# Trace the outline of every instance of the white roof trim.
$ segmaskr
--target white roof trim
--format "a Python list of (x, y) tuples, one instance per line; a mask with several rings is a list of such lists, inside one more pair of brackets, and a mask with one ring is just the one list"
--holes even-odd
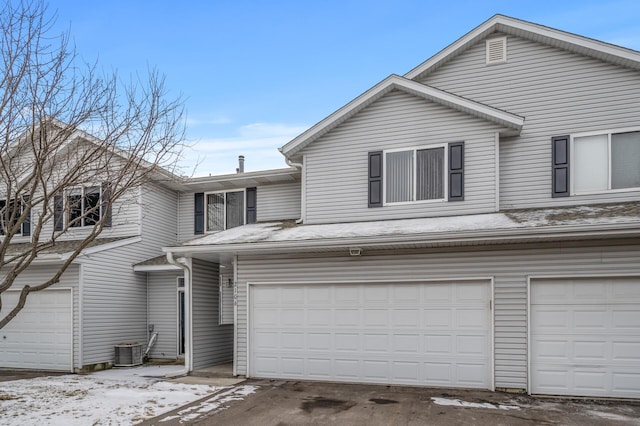
[(136, 272), (151, 272), (172, 271), (182, 271), (183, 269), (175, 265), (134, 265), (132, 269)]
[(609, 62), (635, 69), (640, 69), (640, 52), (593, 39), (502, 15), (495, 15), (432, 57), (404, 75), (405, 78), (412, 79), (419, 78), (428, 72), (437, 68), (444, 63), (458, 55), (467, 48), (495, 32), (500, 32), (530, 39)]
[[(140, 242), (142, 241), (142, 236), (137, 236), (108, 243), (97, 245), (83, 250), (78, 257), (79, 259), (85, 256), (97, 253), (104, 251), (121, 247)], [(68, 252), (60, 255), (61, 260), (65, 260), (69, 258), (73, 252)]]
[(305, 147), (383, 96), (393, 90), (400, 90), (442, 105), (495, 123), (509, 129), (514, 133), (519, 133), (524, 123), (523, 117), (470, 100), (396, 75), (391, 75), (329, 116), (283, 146), (278, 150), (287, 157), (293, 156)]

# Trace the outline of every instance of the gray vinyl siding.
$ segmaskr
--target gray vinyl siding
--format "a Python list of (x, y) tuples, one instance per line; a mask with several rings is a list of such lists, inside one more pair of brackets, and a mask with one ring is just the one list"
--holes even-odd
[(233, 325), (219, 325), (219, 268), (217, 264), (202, 261), (195, 259), (192, 264), (192, 320), (193, 350), (193, 369), (196, 370), (223, 363), (232, 362), (233, 340)]
[[(70, 288), (72, 292), (72, 305), (73, 313), (72, 317), (73, 349), (73, 364), (74, 368), (80, 367), (80, 329), (79, 325), (80, 313), (80, 294), (79, 281), (80, 267), (76, 265), (71, 265), (63, 275), (58, 283), (54, 284), (49, 288), (53, 289), (60, 288)], [(54, 265), (32, 265), (16, 278), (11, 290), (20, 290), (26, 285), (33, 286), (44, 282), (48, 280), (57, 272), (58, 268)], [(29, 304), (29, 298), (25, 304)]]
[(83, 365), (114, 361), (114, 345), (124, 342), (139, 342), (146, 346), (148, 340), (147, 323), (147, 274), (133, 271), (134, 264), (162, 254), (161, 247), (175, 243), (176, 234), (175, 193), (158, 185), (147, 185), (135, 206), (144, 208), (144, 212), (138, 212), (138, 223), (142, 218), (143, 230), (141, 241), (90, 255), (83, 259), (84, 304), (83, 317), (84, 348)]
[(259, 222), (283, 220), (284, 219), (299, 219), (301, 212), (301, 185), (299, 181), (294, 183), (278, 184), (257, 187), (257, 219)]
[[(305, 224), (393, 219), (481, 213), (495, 211), (495, 134), (501, 128), (484, 120), (439, 105), (400, 91), (393, 91), (388, 94), (312, 144), (304, 152), (306, 175), (306, 207)], [(402, 148), (417, 148), (431, 144), (451, 143), (465, 141), (465, 200), (454, 204), (449, 202), (406, 203), (401, 205), (387, 205), (380, 208), (368, 208), (368, 152), (372, 151)]]
[(494, 277), (494, 313), (495, 339), (494, 350), (496, 387), (526, 389), (527, 379), (527, 277), (545, 275), (583, 276), (587, 274), (640, 274), (640, 245), (607, 245), (604, 241), (597, 246), (584, 243), (569, 242), (543, 245), (522, 245), (495, 249), (481, 248), (462, 250), (447, 249), (416, 251), (405, 251), (353, 258), (348, 256), (323, 257), (316, 253), (308, 256), (280, 256), (240, 257), (238, 264), (237, 368), (240, 375), (247, 374), (247, 283), (268, 283), (339, 282), (378, 280), (400, 281), (404, 280), (478, 278)]
[(178, 221), (177, 212), (178, 195), (176, 192), (156, 184), (147, 184), (144, 189), (141, 197), (142, 207), (142, 231), (143, 243), (148, 246), (157, 248), (157, 255), (162, 254), (160, 250), (161, 247), (177, 243), (177, 225)]
[(83, 306), (83, 342), (84, 346), (83, 365), (89, 365), (106, 362), (114, 362), (114, 345), (125, 342), (138, 342), (146, 347), (147, 339), (147, 281), (146, 274), (133, 272), (132, 265), (150, 257), (138, 243), (125, 246), (91, 255), (90, 260), (85, 263), (83, 279), (84, 291)]
[(147, 292), (148, 294), (148, 324), (154, 326), (154, 331), (159, 333), (156, 343), (150, 353), (150, 358), (176, 359), (178, 356), (178, 344), (177, 340), (178, 326), (178, 303), (177, 276), (183, 276), (183, 273), (166, 271), (164, 272), (152, 272), (148, 274)]
[(433, 73), (423, 78), (421, 82), (494, 107), (526, 117), (521, 136), (501, 141), (500, 147), (500, 193), (501, 209), (621, 201), (640, 198), (640, 191), (596, 194), (551, 199), (551, 137), (582, 132), (615, 130), (634, 126), (640, 129), (640, 72), (616, 66), (556, 48), (513, 36), (507, 36), (508, 63), (485, 66), (485, 43), (481, 42)]
[(178, 204), (177, 208), (178, 218), (178, 242), (188, 241), (197, 236), (194, 233), (194, 193), (178, 193)]

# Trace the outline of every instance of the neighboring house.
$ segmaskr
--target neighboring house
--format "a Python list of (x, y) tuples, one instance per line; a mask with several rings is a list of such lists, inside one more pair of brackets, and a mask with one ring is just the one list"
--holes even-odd
[[(257, 192), (257, 223), (237, 222), (235, 213), (226, 212), (238, 226), (224, 231), (213, 207), (223, 196), (209, 197), (207, 179), (192, 184), (195, 190), (179, 194), (179, 240), (202, 236), (164, 249), (170, 259), (182, 262), (191, 321), (186, 320), (186, 336), (192, 335), (193, 347), (186, 350), (187, 367), (194, 370), (214, 360), (213, 337), (203, 335), (216, 327), (215, 318), (205, 318), (202, 280), (221, 275), (220, 286), (234, 285), (236, 305), (225, 348), (233, 348), (234, 373), (251, 377), (514, 390), (540, 394), (639, 398), (640, 386), (640, 53), (635, 51), (497, 14), (404, 76), (390, 76), (281, 148), (282, 155), (300, 170), (300, 220), (262, 223), (280, 215), (261, 218), (260, 187)], [(218, 186), (230, 192), (253, 187), (252, 183), (230, 182)], [(296, 194), (295, 185), (274, 185), (282, 196)]]
[[(171, 173), (158, 173), (157, 181), (129, 191), (109, 209), (102, 201), (110, 187), (108, 183), (98, 184), (94, 182), (68, 188), (54, 199), (55, 215), (42, 234), (46, 238), (56, 229), (70, 228), (49, 248), (39, 254), (30, 267), (19, 275), (12, 288), (2, 294), (2, 316), (12, 309), (23, 286), (38, 284), (52, 277), (91, 229), (96, 218), (107, 216), (109, 220), (102, 234), (82, 252), (57, 283), (43, 291), (31, 293), (23, 310), (8, 324), (0, 330), (0, 367), (69, 371), (84, 371), (111, 365), (114, 361), (114, 345), (125, 342), (147, 343), (147, 282), (145, 274), (135, 273), (131, 265), (157, 255), (160, 247), (177, 242), (177, 183)], [(22, 232), (9, 247), (10, 254), (31, 245), (31, 240), (34, 236), (30, 227), (23, 225)], [(69, 151), (80, 150), (86, 144), (91, 144), (91, 136), (81, 132), (77, 132), (69, 137)], [(93, 207), (98, 207), (95, 217), (90, 215), (72, 225), (72, 220)], [(33, 221), (41, 212), (34, 210), (29, 213)]]

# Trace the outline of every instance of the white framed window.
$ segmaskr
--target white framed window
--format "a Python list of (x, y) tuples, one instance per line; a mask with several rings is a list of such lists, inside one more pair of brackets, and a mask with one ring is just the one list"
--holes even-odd
[(439, 144), (408, 149), (388, 150), (384, 152), (384, 196), (385, 204), (393, 204), (413, 202), (445, 201), (447, 192), (447, 144)]
[[(11, 226), (15, 226), (18, 222), (25, 208), (25, 204), (28, 203), (29, 197), (24, 195), (22, 198), (18, 198), (19, 202), (14, 199), (8, 201), (5, 199), (0, 199), (0, 235), (5, 235)], [(17, 231), (15, 235), (20, 236), (30, 236), (31, 224), (30, 211), (29, 213)]]
[(245, 224), (245, 190), (238, 191), (214, 192), (205, 194), (206, 232), (213, 232), (220, 231), (243, 225)]
[(625, 191), (640, 188), (640, 129), (625, 129), (620, 131), (588, 133), (572, 135), (571, 139), (572, 177), (572, 194), (581, 194), (598, 193), (610, 191)]

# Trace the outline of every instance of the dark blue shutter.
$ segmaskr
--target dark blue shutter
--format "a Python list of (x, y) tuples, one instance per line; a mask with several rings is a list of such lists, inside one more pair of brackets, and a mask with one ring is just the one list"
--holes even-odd
[(383, 158), (383, 151), (368, 152), (368, 207), (382, 207), (383, 203), (382, 196), (383, 198), (383, 180), (382, 176)]
[(205, 201), (204, 193), (194, 193), (194, 234), (204, 234), (204, 229), (205, 206), (204, 199)]
[(257, 190), (254, 186), (253, 188), (246, 188), (246, 224), (256, 223), (257, 219)]
[(23, 199), (23, 208), (27, 210), (27, 214), (22, 224), (22, 235), (25, 236), (30, 236), (31, 234), (31, 212), (29, 207), (30, 195), (26, 195), (22, 197)]
[(111, 183), (106, 182), (102, 184), (102, 214), (104, 218), (104, 227), (112, 227), (112, 210), (111, 193), (112, 195), (111, 188)]
[(457, 142), (455, 143), (450, 143), (448, 146), (449, 153), (448, 158), (448, 201), (464, 201), (464, 142)]
[(54, 231), (62, 231), (64, 228), (64, 200), (62, 195), (54, 195)]
[(552, 197), (566, 197), (570, 195), (569, 189), (570, 177), (569, 140), (569, 135), (565, 136), (552, 137)]

